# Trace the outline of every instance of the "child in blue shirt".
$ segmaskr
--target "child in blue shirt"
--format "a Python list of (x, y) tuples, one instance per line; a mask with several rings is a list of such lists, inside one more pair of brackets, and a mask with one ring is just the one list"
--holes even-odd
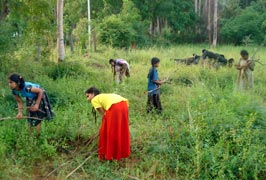
[(162, 107), (160, 99), (160, 93), (159, 88), (160, 90), (160, 85), (164, 83), (160, 79), (159, 81), (157, 68), (159, 67), (160, 59), (156, 57), (153, 57), (151, 60), (151, 64), (152, 66), (149, 71), (148, 78), (148, 94), (147, 109), (146, 107), (147, 113), (151, 112), (155, 107), (155, 110), (159, 113), (163, 112), (162, 111)]
[[(26, 97), (26, 108), (28, 120), (30, 127), (30, 131), (32, 131), (32, 127), (34, 127), (35, 126), (38, 133), (40, 132), (41, 124), (42, 119), (45, 117), (50, 120), (54, 115), (50, 104), (49, 99), (45, 91), (37, 84), (29, 82), (25, 82), (22, 76), (18, 74), (14, 73), (15, 74), (10, 75), (8, 79), (8, 83), (10, 88), (12, 91), (13, 95), (14, 95), (18, 105), (18, 113), (16, 117), (18, 119), (24, 118), (23, 117), (22, 113), (23, 107), (23, 103), (21, 97)], [(29, 118), (32, 117), (34, 118)]]

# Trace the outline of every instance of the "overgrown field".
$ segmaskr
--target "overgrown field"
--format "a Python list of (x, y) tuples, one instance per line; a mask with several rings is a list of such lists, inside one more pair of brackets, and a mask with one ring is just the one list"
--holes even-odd
[[(193, 53), (201, 54), (201, 50), (209, 47), (202, 45), (184, 45), (165, 48), (154, 48), (128, 51), (103, 48), (96, 53), (69, 55), (63, 63), (59, 65), (49, 59), (38, 62), (31, 60), (31, 53), (27, 51), (21, 51), (9, 58), (2, 60), (1, 65), (0, 118), (16, 116), (16, 103), (8, 87), (7, 76), (14, 71), (22, 74), (26, 80), (39, 83), (47, 90), (52, 102), (56, 116), (52, 121), (42, 123), (42, 130), (39, 139), (29, 133), (26, 120), (19, 120), (13, 119), (0, 121), (0, 179), (39, 179), (118, 179), (253, 179), (266, 179), (266, 103), (266, 74), (265, 67), (257, 63), (254, 71), (255, 87), (254, 93), (240, 93), (235, 89), (237, 72), (234, 68), (223, 67), (217, 71), (200, 65), (196, 66), (177, 65), (172, 59), (191, 57)], [(112, 92), (117, 93), (129, 99), (130, 105), (131, 157), (124, 162), (100, 162), (97, 157), (97, 134), (101, 123), (100, 114), (95, 122), (91, 112), (91, 105), (85, 100), (84, 91), (93, 84), (103, 92)], [(145, 113), (147, 96), (143, 94), (147, 86), (147, 74), (150, 67), (150, 59), (154, 56), (160, 57), (161, 61), (158, 71), (161, 78), (168, 77), (172, 80), (161, 87), (161, 97), (164, 112), (160, 115)], [(129, 60), (131, 67), (131, 77), (125, 80), (123, 84), (117, 85), (113, 80), (111, 69), (108, 63), (109, 58), (121, 58)], [(238, 60), (240, 51), (243, 47), (221, 46), (212, 50)], [(256, 56), (265, 63), (266, 51), (265, 47), (258, 51)], [(255, 47), (245, 47), (252, 57)], [(187, 85), (186, 80), (191, 81), (192, 85)]]

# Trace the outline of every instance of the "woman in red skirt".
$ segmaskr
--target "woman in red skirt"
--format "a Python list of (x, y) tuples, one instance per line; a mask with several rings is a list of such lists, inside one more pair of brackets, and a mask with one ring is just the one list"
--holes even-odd
[(128, 111), (128, 100), (119, 95), (115, 94), (100, 94), (99, 90), (94, 87), (90, 87), (92, 88), (87, 89), (85, 93), (88, 101), (90, 101), (95, 109), (102, 115), (102, 122), (100, 130), (100, 136), (98, 146), (98, 158), (105, 160), (113, 160), (111, 159), (119, 160), (122, 158), (126, 158), (130, 156), (130, 139)]

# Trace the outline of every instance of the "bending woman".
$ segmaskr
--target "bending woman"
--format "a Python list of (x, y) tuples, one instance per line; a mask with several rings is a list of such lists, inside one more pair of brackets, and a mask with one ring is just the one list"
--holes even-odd
[(102, 123), (100, 129), (100, 136), (98, 144), (98, 158), (105, 160), (113, 160), (111, 159), (119, 160), (122, 158), (126, 158), (130, 156), (130, 134), (129, 129), (128, 106), (128, 100), (119, 95), (115, 94), (100, 94), (99, 90), (95, 87), (91, 87), (85, 91), (86, 96), (88, 101), (92, 103), (93, 107), (102, 115)]
[(41, 88), (39, 84), (37, 84), (30, 82), (25, 82), (22, 76), (18, 74), (14, 73), (15, 74), (10, 75), (8, 79), (8, 83), (10, 88), (12, 91), (13, 95), (14, 95), (18, 105), (18, 113), (16, 117), (18, 119), (24, 118), (22, 114), (23, 110), (23, 102), (21, 98), (22, 97), (26, 97), (26, 106), (27, 116), (29, 117), (28, 120), (30, 127), (30, 132), (32, 132), (32, 127), (36, 127), (37, 132), (39, 133), (41, 128), (41, 123), (42, 119), (46, 117), (49, 120), (53, 118), (54, 114), (52, 111), (51, 105), (50, 104), (49, 99), (45, 91)]

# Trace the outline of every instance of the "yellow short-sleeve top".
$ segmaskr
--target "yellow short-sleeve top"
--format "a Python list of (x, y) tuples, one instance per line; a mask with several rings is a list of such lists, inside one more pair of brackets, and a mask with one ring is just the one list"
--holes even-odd
[(91, 100), (91, 102), (92, 104), (95, 109), (100, 108), (100, 107), (107, 111), (112, 105), (113, 104), (115, 104), (122, 101), (126, 101), (126, 102), (128, 106), (128, 100), (125, 98), (119, 95), (115, 94), (100, 94), (96, 96)]

